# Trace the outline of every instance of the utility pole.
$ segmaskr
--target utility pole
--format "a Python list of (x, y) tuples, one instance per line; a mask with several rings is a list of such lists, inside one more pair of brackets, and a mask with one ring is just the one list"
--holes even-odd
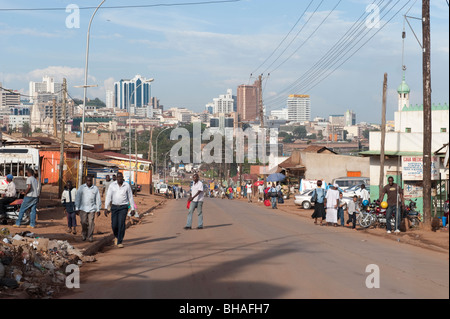
[(258, 83), (259, 99), (259, 103), (258, 101), (259, 107), (260, 128), (264, 128), (264, 116), (263, 101), (262, 82), (262, 76), (261, 74), (258, 78)]
[(54, 125), (53, 134), (56, 138), (57, 136), (57, 128), (56, 111), (56, 100), (57, 99), (53, 98), (53, 107), (52, 111), (53, 115), (53, 127)]
[(63, 187), (64, 187), (63, 183), (64, 163), (64, 154), (65, 132), (66, 111), (67, 103), (67, 87), (66, 78), (64, 78), (63, 81), (63, 106), (61, 120), (61, 137), (60, 152), (59, 173), (59, 184), (58, 182), (59, 190), (59, 198), (60, 198), (63, 191)]
[(388, 77), (387, 73), (384, 74), (383, 91), (382, 112), (381, 135), (381, 139), (380, 162), (380, 169), (379, 190), (379, 194), (383, 193), (382, 192), (383, 187), (384, 183), (384, 177), (385, 155), (385, 147), (386, 125), (386, 111), (387, 89), (387, 77)]
[(135, 179), (134, 184), (135, 182), (135, 188), (134, 195), (138, 194), (137, 193), (137, 186), (138, 168), (138, 164), (137, 157), (138, 153), (137, 148), (137, 136), (138, 132), (137, 131), (137, 127), (135, 130)]
[(423, 138), (423, 200), (424, 226), (431, 226), (431, 143), (432, 131), (431, 108), (431, 54), (430, 15), (430, 0), (423, 0), (422, 5), (423, 53), (423, 121), (424, 119), (423, 128), (424, 133)]

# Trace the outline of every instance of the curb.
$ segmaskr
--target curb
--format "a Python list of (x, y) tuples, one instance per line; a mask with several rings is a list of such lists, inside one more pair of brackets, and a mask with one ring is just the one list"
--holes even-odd
[[(87, 247), (83, 252), (84, 257), (85, 256), (90, 256), (95, 255), (95, 254), (113, 241), (115, 237), (113, 234), (110, 234), (96, 242)], [(142, 214), (143, 215), (141, 216), (145, 216), (154, 210), (165, 204), (166, 201), (163, 201), (152, 207)], [(127, 221), (126, 225), (126, 229), (127, 229), (135, 224), (128, 222)], [(142, 217), (141, 220), (144, 218), (145, 217)]]

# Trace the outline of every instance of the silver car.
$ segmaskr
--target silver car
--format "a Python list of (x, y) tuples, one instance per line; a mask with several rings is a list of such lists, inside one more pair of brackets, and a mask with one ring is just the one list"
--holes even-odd
[[(300, 206), (304, 209), (311, 209), (314, 205), (314, 204), (311, 200), (312, 194), (314, 189), (309, 189), (311, 190), (306, 190), (301, 193), (302, 194), (296, 195), (295, 194), (295, 198), (294, 203), (299, 206)], [(352, 198), (344, 196), (343, 196), (343, 201), (347, 203), (347, 206), (352, 199)]]

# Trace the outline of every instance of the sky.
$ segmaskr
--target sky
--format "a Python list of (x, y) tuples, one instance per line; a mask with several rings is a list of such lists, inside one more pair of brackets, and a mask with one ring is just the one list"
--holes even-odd
[[(231, 89), (235, 95), (239, 85), (253, 83), (258, 75), (262, 74), (264, 99), (267, 111), (284, 108), (288, 94), (310, 94), (312, 117), (327, 117), (332, 114), (344, 114), (348, 109), (356, 112), (357, 122), (381, 123), (383, 75), (388, 73), (388, 92), (387, 119), (392, 121), (397, 107), (397, 88), (402, 80), (402, 31), (405, 26), (404, 57), (406, 80), (411, 89), (411, 104), (422, 104), (422, 60), (421, 47), (403, 16), (407, 13), (409, 23), (421, 42), (422, 36), (421, 18), (421, 0), (301, 0), (235, 0), (231, 1), (185, 0), (132, 0), (128, 1), (106, 0), (93, 19), (90, 34), (88, 84), (99, 86), (88, 89), (87, 97), (105, 99), (105, 91), (112, 88), (115, 81), (132, 78), (137, 74), (154, 79), (151, 94), (159, 99), (166, 109), (173, 107), (185, 107), (199, 113), (215, 98)], [(17, 90), (26, 95), (30, 81), (41, 81), (44, 75), (53, 76), (58, 83), (67, 78), (70, 96), (79, 98), (83, 97), (83, 91), (75, 86), (84, 84), (87, 27), (95, 8), (101, 1), (0, 0), (0, 81), (5, 88)], [(432, 103), (449, 103), (449, 8), (446, 0), (432, 0), (431, 4), (432, 76)], [(66, 9), (70, 5), (80, 8), (77, 26), (76, 11)], [(54, 10), (5, 10), (5, 9), (52, 8)], [(148, 7), (107, 8), (121, 5)], [(378, 4), (372, 12), (366, 8), (372, 3)], [(349, 34), (353, 36), (353, 42), (349, 42)]]

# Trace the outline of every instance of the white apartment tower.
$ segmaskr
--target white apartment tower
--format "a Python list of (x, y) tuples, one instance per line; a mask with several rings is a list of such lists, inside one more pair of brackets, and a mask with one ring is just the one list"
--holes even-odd
[(55, 95), (58, 102), (62, 101), (63, 97), (63, 93), (62, 91), (63, 87), (62, 83), (55, 82), (53, 77), (44, 76), (42, 82), (37, 82), (29, 81), (29, 90), (30, 102), (34, 103), (33, 102), (38, 99), (39, 94), (51, 94)]
[(213, 113), (216, 114), (228, 114), (234, 112), (234, 106), (235, 102), (232, 94), (232, 90), (228, 88), (227, 93), (228, 94), (222, 95), (221, 95), (217, 98), (213, 98)]
[(290, 95), (287, 101), (288, 113), (288, 120), (292, 122), (303, 122), (311, 120), (311, 112), (310, 95)]

